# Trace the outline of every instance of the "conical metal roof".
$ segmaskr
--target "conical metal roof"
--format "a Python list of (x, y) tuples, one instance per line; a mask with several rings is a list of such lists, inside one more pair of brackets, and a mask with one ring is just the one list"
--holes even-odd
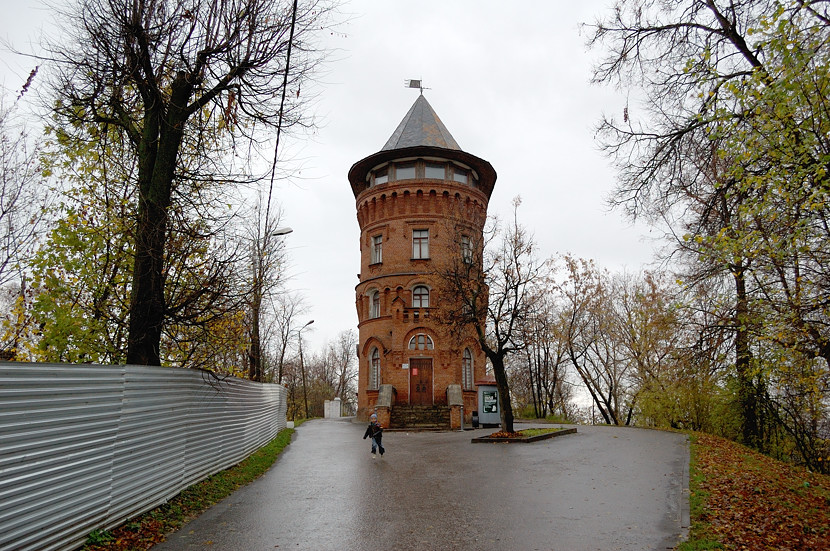
[(491, 164), (485, 160), (462, 150), (424, 97), (420, 95), (410, 109), (393, 134), (381, 150), (355, 163), (349, 171), (348, 176), (355, 198), (369, 188), (369, 173), (373, 168), (397, 159), (424, 157), (443, 158), (459, 162), (473, 169), (479, 181), (479, 188), (489, 199), (496, 181), (497, 175)]
[(386, 151), (421, 146), (428, 146), (454, 150), (461, 150), (458, 144), (444, 125), (423, 95), (420, 95), (384, 146), (381, 151)]

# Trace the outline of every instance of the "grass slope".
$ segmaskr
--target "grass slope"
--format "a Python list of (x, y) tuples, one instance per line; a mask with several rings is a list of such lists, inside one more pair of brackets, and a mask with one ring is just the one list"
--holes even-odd
[(678, 551), (688, 551), (709, 549), (742, 550), (810, 551), (830, 548), (830, 477), (813, 473), (801, 468), (778, 461), (723, 438), (705, 434), (692, 434), (692, 462), (690, 470), (690, 503), (692, 523), (689, 540), (678, 547)]

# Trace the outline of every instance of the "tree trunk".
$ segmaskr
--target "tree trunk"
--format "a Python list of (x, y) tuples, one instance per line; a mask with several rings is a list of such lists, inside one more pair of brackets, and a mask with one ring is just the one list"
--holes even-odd
[(510, 397), (509, 388), (504, 363), (504, 357), (497, 355), (490, 355), (489, 359), (491, 360), (498, 390), (501, 422), (502, 430), (506, 432), (514, 432), (514, 419)]
[(254, 295), (252, 303), (250, 345), (249, 358), (249, 379), (253, 381), (262, 382), (263, 377), (261, 344), (260, 333), (260, 323), (259, 323), (261, 303), (261, 290), (257, 287), (260, 285), (257, 280), (254, 285)]
[(615, 388), (613, 385), (609, 385), (608, 394), (602, 397), (607, 413), (607, 419), (610, 418), (610, 423), (616, 426), (620, 426), (619, 406), (615, 397)]
[(577, 357), (572, 347), (569, 346), (568, 351), (570, 360), (586, 387), (591, 397), (593, 402), (599, 409), (602, 416), (606, 423), (607, 424), (614, 424), (603, 406), (604, 399), (597, 395), (595, 390), (595, 386), (585, 372), (578, 362)]
[(283, 373), (284, 361), (288, 340), (286, 335), (282, 340), (282, 344), (281, 346), (278, 367), (278, 376), (277, 383), (282, 385)]
[(260, 328), (260, 323), (263, 289), (263, 267), (262, 254), (260, 251), (261, 242), (257, 241), (252, 252), (253, 257), (252, 262), (253, 283), (252, 288), (251, 311), (250, 345), (249, 356), (249, 379), (253, 381), (262, 382), (263, 378), (263, 367)]
[(128, 346), (126, 363), (138, 365), (161, 365), (159, 348), (161, 339), (164, 313), (164, 294), (163, 253), (166, 236), (166, 209), (142, 198), (139, 207), (136, 234), (136, 248), (130, 311)]
[(748, 313), (748, 302), (743, 265), (738, 265), (733, 271), (736, 288), (736, 307), (735, 318), (736, 334), (735, 338), (736, 360), (736, 369), (738, 385), (738, 395), (741, 420), (743, 443), (756, 449), (760, 443), (760, 433), (756, 394), (751, 375), (751, 352), (749, 346)]
[(536, 397), (539, 405), (537, 414), (537, 418), (545, 418), (547, 414), (547, 408), (543, 393), (547, 390), (549, 377), (548, 371), (549, 370), (547, 349), (542, 349), (541, 353), (537, 353), (536, 382)]
[(534, 409), (534, 414), (536, 418), (539, 418), (540, 406), (536, 391), (536, 382), (538, 379), (534, 375), (534, 364), (538, 367), (538, 361), (535, 361), (534, 354), (530, 347), (527, 351), (527, 365), (529, 380), (529, 386)]
[[(184, 117), (170, 106), (168, 115), (157, 127), (159, 131), (157, 136), (147, 131), (143, 134), (139, 151), (139, 172), (140, 192), (136, 232), (135, 263), (130, 311), (127, 363), (141, 365), (160, 365), (160, 344), (166, 310), (164, 294), (165, 286), (164, 266), (168, 211), (170, 205), (177, 158), (183, 135)], [(181, 75), (173, 84), (176, 105), (184, 105), (189, 90)]]

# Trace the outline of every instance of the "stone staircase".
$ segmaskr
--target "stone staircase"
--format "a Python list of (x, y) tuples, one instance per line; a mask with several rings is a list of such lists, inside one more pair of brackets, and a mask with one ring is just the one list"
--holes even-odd
[(425, 406), (403, 405), (396, 405), (392, 407), (390, 419), (390, 429), (425, 430), (448, 430), (450, 427), (450, 410), (448, 406), (437, 405)]

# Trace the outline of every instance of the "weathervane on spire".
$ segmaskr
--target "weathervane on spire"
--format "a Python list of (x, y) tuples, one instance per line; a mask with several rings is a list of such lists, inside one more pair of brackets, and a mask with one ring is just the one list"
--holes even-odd
[(428, 88), (424, 87), (421, 80), (404, 80), (404, 86), (408, 88), (416, 88), (420, 90), (421, 95), (423, 94), (423, 90)]

